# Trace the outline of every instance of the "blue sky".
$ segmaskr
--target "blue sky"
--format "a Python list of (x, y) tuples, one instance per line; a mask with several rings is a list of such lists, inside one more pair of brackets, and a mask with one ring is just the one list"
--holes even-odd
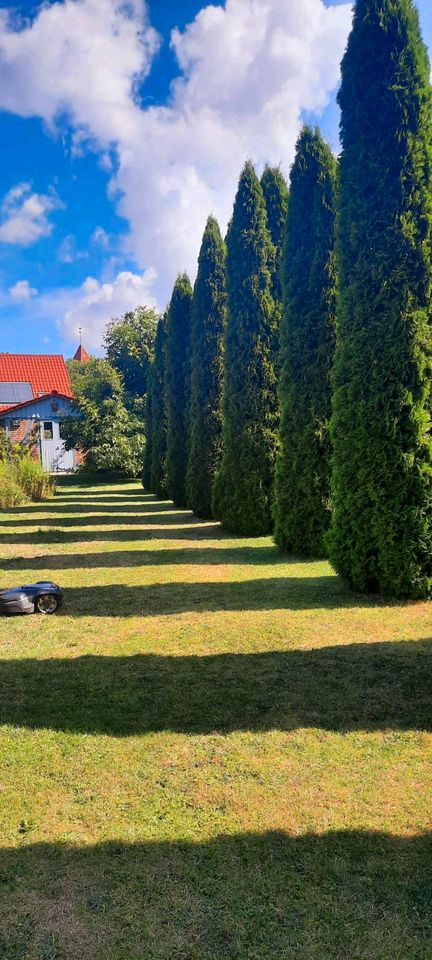
[[(249, 155), (260, 169), (267, 159), (289, 171), (299, 125), (304, 118), (319, 123), (332, 145), (337, 148), (338, 111), (335, 100), (339, 63), (349, 28), (351, 12), (348, 3), (311, 0), (263, 0), (259, 7), (251, 0), (232, 0), (209, 7), (198, 0), (133, 0), (120, 5), (117, 0), (67, 0), (42, 6), (28, 1), (12, 5), (0, 4), (0, 117), (3, 148), (0, 157), (0, 351), (74, 353), (79, 325), (84, 329), (83, 339), (90, 349), (99, 353), (104, 324), (142, 301), (163, 307), (177, 271), (187, 268), (192, 275), (206, 217), (211, 210), (225, 226), (242, 162)], [(432, 12), (430, 0), (418, 0), (424, 38), (432, 50)]]

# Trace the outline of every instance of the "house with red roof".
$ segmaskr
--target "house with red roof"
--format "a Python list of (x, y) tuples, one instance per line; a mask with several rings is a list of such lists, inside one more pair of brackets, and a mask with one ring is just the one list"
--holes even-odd
[(72, 471), (77, 464), (76, 450), (66, 451), (61, 432), (61, 424), (69, 416), (78, 416), (68, 370), (62, 355), (35, 355), (0, 353), (0, 425), (12, 442), (26, 442), (37, 451), (45, 469), (52, 472)]

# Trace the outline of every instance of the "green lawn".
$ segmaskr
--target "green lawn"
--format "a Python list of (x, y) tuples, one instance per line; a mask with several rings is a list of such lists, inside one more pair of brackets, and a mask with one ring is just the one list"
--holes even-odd
[(0, 960), (432, 960), (431, 862), (432, 754), (432, 676), (430, 668), (432, 604), (391, 605), (350, 594), (326, 563), (295, 562), (282, 556), (269, 539), (243, 541), (143, 493), (139, 485), (61, 486), (54, 502), (9, 510), (0, 516), (0, 587), (51, 577), (65, 587), (65, 604), (61, 614), (0, 620)]

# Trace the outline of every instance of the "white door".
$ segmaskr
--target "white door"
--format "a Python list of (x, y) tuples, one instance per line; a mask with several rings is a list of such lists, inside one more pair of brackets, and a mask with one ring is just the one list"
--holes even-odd
[(50, 472), (57, 473), (72, 470), (74, 469), (74, 450), (66, 451), (64, 443), (60, 435), (60, 426), (58, 422), (45, 420), (41, 424), (41, 448), (42, 462), (44, 469)]

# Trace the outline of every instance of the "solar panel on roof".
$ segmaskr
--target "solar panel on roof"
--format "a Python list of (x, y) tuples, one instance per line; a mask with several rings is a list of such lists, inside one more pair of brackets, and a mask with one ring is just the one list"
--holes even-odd
[(32, 399), (33, 395), (31, 385), (29, 382), (0, 382), (0, 404), (9, 404), (20, 403)]

